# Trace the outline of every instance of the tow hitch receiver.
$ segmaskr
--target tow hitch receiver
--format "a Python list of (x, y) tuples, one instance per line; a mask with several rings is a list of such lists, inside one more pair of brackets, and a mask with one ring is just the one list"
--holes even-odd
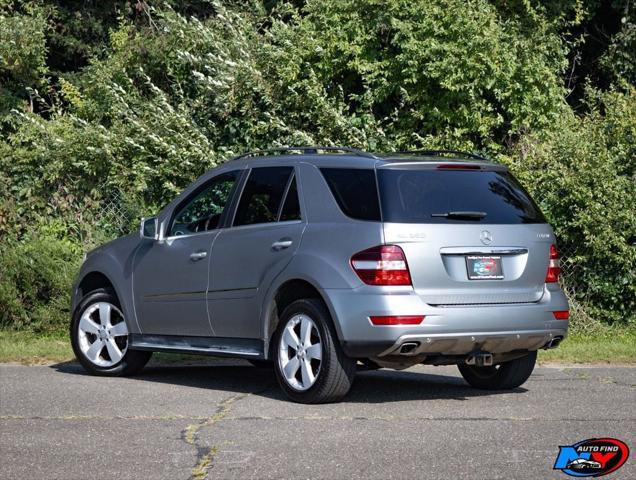
[(471, 365), (480, 367), (485, 366), (493, 366), (493, 356), (491, 353), (479, 352), (475, 352), (470, 354), (466, 358), (465, 362), (467, 365)]

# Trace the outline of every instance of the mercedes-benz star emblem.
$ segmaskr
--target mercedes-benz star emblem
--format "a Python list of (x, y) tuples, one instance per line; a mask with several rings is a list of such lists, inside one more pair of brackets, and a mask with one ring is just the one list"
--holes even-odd
[(487, 245), (491, 244), (492, 240), (492, 235), (489, 231), (485, 230), (483, 230), (480, 235), (480, 238), (483, 244)]

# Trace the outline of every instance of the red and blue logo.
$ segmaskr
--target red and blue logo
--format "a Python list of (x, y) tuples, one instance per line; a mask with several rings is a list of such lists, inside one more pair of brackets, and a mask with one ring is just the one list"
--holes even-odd
[(629, 448), (625, 443), (619, 440), (611, 438), (594, 438), (584, 440), (574, 445), (560, 446), (559, 451), (554, 467), (555, 470), (560, 470), (571, 476), (580, 477), (598, 477), (606, 475), (619, 469), (626, 461), (629, 455)]

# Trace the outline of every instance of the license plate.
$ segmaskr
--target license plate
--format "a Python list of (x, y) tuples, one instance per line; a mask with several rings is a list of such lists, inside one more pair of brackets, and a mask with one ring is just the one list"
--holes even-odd
[(502, 267), (502, 263), (501, 256), (480, 256), (470, 255), (466, 257), (467, 271), (469, 280), (496, 280), (504, 278)]

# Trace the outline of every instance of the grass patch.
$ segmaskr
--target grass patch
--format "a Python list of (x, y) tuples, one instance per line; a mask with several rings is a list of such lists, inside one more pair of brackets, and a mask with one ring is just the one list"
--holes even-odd
[(608, 330), (599, 335), (573, 335), (566, 338), (558, 348), (550, 350), (540, 350), (538, 359), (540, 363), (602, 363), (625, 364), (636, 364), (636, 331), (632, 330), (619, 332), (608, 328)]
[(63, 362), (73, 360), (74, 357), (68, 336), (65, 332), (50, 334), (38, 334), (26, 331), (14, 331), (0, 330), (0, 362), (15, 362), (25, 364), (40, 364), (56, 362)]
[[(558, 348), (551, 350), (540, 350), (539, 355), (539, 363), (559, 363), (578, 364), (591, 363), (636, 364), (636, 330), (620, 331), (610, 328), (597, 335), (571, 335)], [(51, 334), (38, 334), (26, 331), (18, 331), (0, 330), (0, 363), (12, 362), (31, 365), (60, 362), (74, 361), (74, 357), (67, 334), (63, 332)], [(186, 365), (204, 363), (210, 361), (211, 357), (190, 355), (157, 353), (153, 357), (153, 363)], [(224, 359), (229, 362), (234, 360)], [(220, 359), (214, 359), (216, 363)]]

